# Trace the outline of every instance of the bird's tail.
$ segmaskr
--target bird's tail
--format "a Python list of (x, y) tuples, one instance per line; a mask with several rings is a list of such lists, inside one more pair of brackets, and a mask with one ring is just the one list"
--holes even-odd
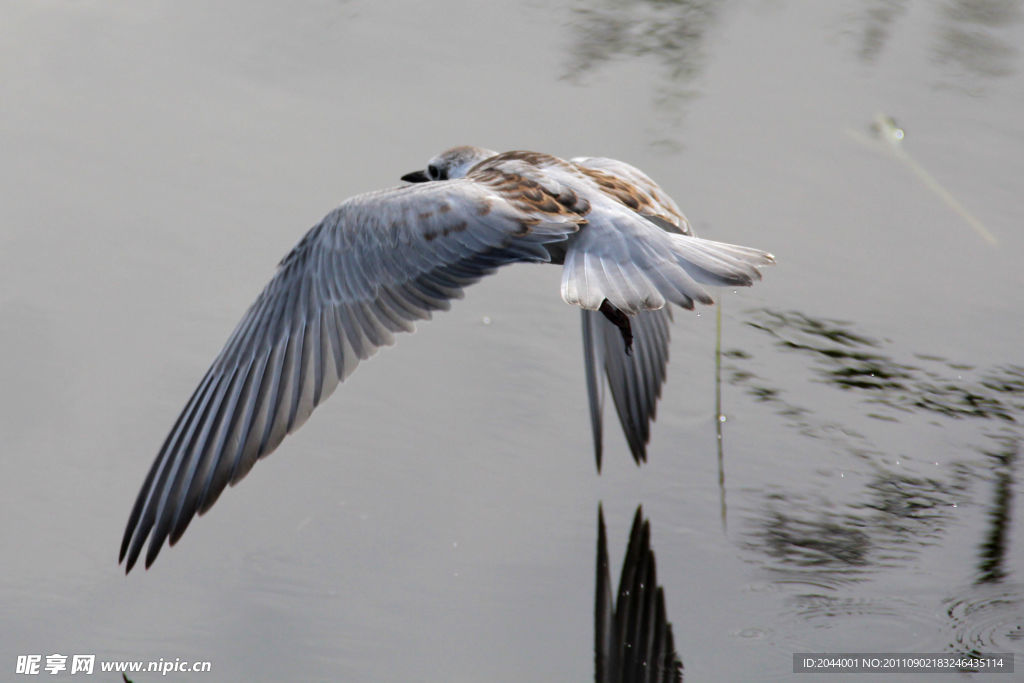
[(696, 302), (710, 304), (714, 301), (702, 285), (729, 286), (748, 286), (761, 277), (758, 267), (774, 263), (774, 257), (769, 253), (753, 248), (713, 241), (686, 235), (668, 233), (636, 214), (616, 216), (608, 222), (592, 223), (573, 240), (565, 256), (562, 283), (562, 296), (565, 301), (588, 310), (598, 310), (605, 300), (623, 312), (632, 315), (641, 310), (658, 310), (668, 301), (691, 310)]

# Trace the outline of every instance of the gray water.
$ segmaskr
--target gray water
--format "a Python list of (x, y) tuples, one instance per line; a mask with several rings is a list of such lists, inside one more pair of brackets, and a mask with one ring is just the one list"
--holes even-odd
[[(603, 508), (612, 581), (616, 586), (635, 509), (642, 504), (677, 653), (688, 681), (791, 679), (794, 652), (1014, 652), (1024, 668), (1024, 594), (1020, 456), (1024, 414), (1024, 200), (1024, 4), (1020, 0), (478, 3), (191, 3), (143, 2), (4, 2), (0, 30), (0, 424), (4, 493), (0, 498), (0, 678), (13, 678), (18, 655), (92, 653), (99, 660), (208, 660), (211, 674), (133, 675), (134, 680), (583, 681), (594, 677), (594, 600), (598, 505)], [(459, 143), (622, 158), (643, 168), (675, 197), (702, 236), (769, 249), (779, 260), (756, 288), (722, 293), (721, 456), (715, 422), (715, 309), (676, 314), (669, 372), (645, 467), (636, 468), (609, 412), (603, 474), (594, 469), (576, 312), (560, 301), (556, 267), (512, 266), (469, 290), (464, 300), (362, 366), (311, 419), (157, 560), (125, 577), (115, 558), (127, 515), (157, 448), (200, 377), (281, 256), (328, 210), (352, 194), (392, 185), (440, 149)], [(894, 144), (871, 129), (878, 114), (892, 116), (905, 138)]]

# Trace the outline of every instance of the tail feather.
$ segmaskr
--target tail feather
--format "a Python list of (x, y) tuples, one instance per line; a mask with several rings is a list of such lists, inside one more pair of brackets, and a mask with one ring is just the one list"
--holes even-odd
[(749, 286), (761, 278), (758, 267), (775, 263), (772, 255), (761, 250), (666, 232), (645, 221), (639, 225), (615, 224), (613, 229), (599, 225), (591, 225), (570, 244), (563, 262), (562, 295), (566, 302), (588, 310), (597, 310), (605, 300), (623, 312), (633, 315), (643, 310), (657, 310), (669, 302), (692, 310), (695, 301), (709, 305), (714, 301), (702, 285), (725, 286)]
[(749, 286), (761, 278), (761, 274), (756, 267), (775, 263), (772, 254), (755, 249), (688, 236), (670, 235), (673, 247), (673, 253), (681, 266), (699, 283), (720, 286)]

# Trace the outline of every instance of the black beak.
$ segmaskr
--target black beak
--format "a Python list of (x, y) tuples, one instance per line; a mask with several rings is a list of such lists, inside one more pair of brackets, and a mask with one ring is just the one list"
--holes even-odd
[(406, 174), (401, 177), (401, 180), (412, 183), (428, 182), (430, 179), (423, 170), (418, 170)]

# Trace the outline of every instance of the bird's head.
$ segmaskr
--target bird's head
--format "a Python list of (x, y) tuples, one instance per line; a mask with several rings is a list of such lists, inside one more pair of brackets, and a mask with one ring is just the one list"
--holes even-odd
[(473, 146), (458, 146), (443, 151), (430, 159), (425, 170), (417, 170), (402, 176), (402, 180), (413, 183), (463, 178), (473, 166), (482, 161), (496, 155), (495, 151)]

